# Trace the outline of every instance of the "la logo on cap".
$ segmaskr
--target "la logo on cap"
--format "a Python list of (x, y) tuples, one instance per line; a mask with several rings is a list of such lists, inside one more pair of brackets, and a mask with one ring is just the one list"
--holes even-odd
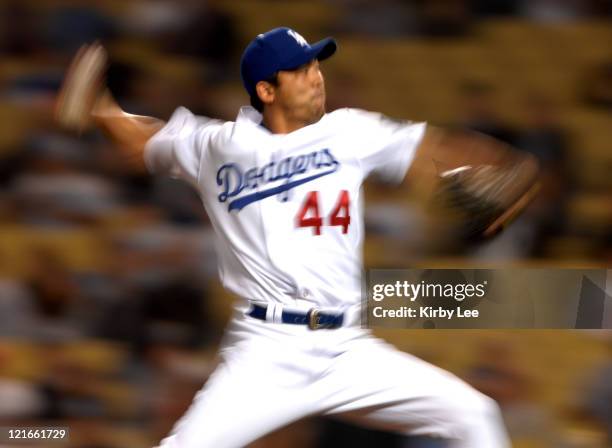
[(295, 39), (298, 44), (304, 47), (307, 47), (308, 45), (307, 41), (298, 33), (296, 31), (292, 30), (287, 30), (288, 34)]

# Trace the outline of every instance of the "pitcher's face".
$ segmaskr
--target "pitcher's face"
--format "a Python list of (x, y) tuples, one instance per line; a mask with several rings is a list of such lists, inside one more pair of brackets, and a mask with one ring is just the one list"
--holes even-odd
[(278, 72), (278, 85), (276, 86), (274, 99), (288, 117), (295, 121), (300, 121), (307, 125), (317, 122), (325, 113), (325, 103), (326, 99), (324, 79), (320, 70), (319, 61), (315, 59), (291, 71), (282, 71)]

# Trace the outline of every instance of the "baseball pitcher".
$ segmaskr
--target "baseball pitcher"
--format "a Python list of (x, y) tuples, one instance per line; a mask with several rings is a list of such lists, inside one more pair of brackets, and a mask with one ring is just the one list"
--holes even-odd
[(326, 415), (401, 434), (424, 435), (442, 439), (454, 448), (498, 448), (510, 446), (496, 403), (449, 373), (390, 346), (360, 327), (363, 226), (363, 181), (371, 175), (397, 185), (416, 176), (432, 181), (434, 196), (464, 216), (462, 230), (466, 238), (493, 235), (526, 204), (535, 191), (537, 164), (528, 156), (481, 135), (439, 129), (425, 124), (390, 120), (381, 114), (348, 108), (327, 113), (325, 86), (319, 63), (336, 53), (337, 43), (330, 37), (311, 45), (293, 29), (278, 28), (257, 36), (245, 49), (241, 62), (241, 77), (252, 104), (242, 108), (231, 123), (194, 115), (180, 106), (167, 122), (123, 112), (104, 87), (105, 52), (97, 43), (81, 50), (71, 67), (58, 100), (58, 120), (67, 127), (84, 130), (92, 121), (114, 140), (130, 164), (185, 180), (197, 190), (216, 232), (220, 277), (224, 287), (239, 296), (220, 351), (222, 361), (161, 446), (165, 448), (242, 447), (271, 431), (308, 415)]

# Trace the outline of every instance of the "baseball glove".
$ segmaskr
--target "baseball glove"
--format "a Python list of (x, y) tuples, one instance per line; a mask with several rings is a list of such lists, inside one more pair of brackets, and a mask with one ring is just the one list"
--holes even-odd
[(460, 237), (471, 241), (489, 238), (499, 233), (526, 207), (536, 194), (539, 188), (538, 182), (533, 178), (525, 179), (525, 165), (520, 163), (509, 167), (503, 167), (488, 165), (474, 166), (466, 166), (442, 172), (439, 179), (439, 186), (434, 196), (434, 204), (449, 212), (459, 222), (458, 231)]

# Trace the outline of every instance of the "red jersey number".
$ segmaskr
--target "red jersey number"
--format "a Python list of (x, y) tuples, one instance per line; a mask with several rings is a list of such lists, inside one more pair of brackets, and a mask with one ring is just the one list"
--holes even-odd
[(330, 216), (330, 226), (342, 226), (342, 233), (344, 234), (348, 233), (348, 228), (350, 224), (351, 219), (349, 210), (350, 202), (349, 195), (347, 190), (342, 190), (338, 199), (338, 201)]
[[(313, 191), (308, 193), (304, 202), (296, 217), (296, 223), (297, 227), (313, 227), (313, 235), (321, 235), (321, 228), (323, 225), (323, 220), (320, 215), (318, 201), (318, 191)], [(351, 221), (350, 214), (350, 200), (348, 190), (342, 190), (335, 206), (329, 216), (329, 226), (341, 226), (343, 235), (347, 233)]]
[[(322, 219), (319, 214), (318, 197), (318, 191), (313, 191), (308, 194), (302, 207), (297, 216), (297, 227), (314, 227), (314, 235), (320, 235), (321, 233)], [(307, 213), (310, 212), (310, 217), (306, 218)]]

